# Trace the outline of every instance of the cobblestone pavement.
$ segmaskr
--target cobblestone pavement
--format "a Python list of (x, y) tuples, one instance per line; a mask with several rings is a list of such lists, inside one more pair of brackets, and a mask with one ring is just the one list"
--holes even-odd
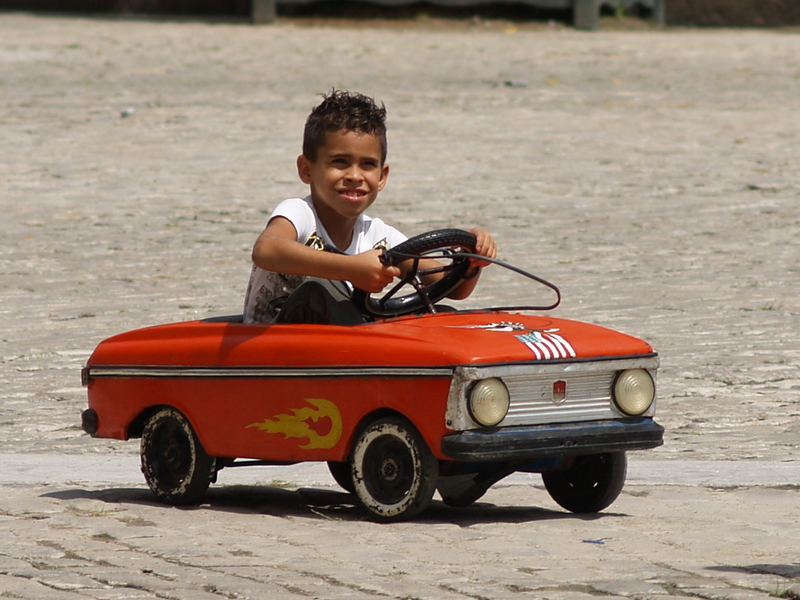
[[(559, 27), (317, 27), (97, 19), (0, 13), (0, 203), (3, 219), (0, 249), (0, 453), (133, 456), (137, 444), (88, 439), (77, 426), (85, 400), (78, 373), (95, 344), (114, 333), (144, 325), (240, 312), (252, 243), (277, 200), (304, 192), (293, 171), (304, 119), (319, 94), (337, 85), (377, 96), (389, 108), (391, 178), (372, 212), (411, 234), (446, 226), (484, 226), (496, 234), (503, 258), (558, 283), (565, 297), (557, 315), (599, 323), (648, 339), (661, 354), (659, 421), (667, 427), (666, 445), (634, 460), (675, 461), (675, 486), (633, 485), (604, 517), (585, 519), (557, 512), (540, 488), (514, 485), (493, 489), (480, 506), (460, 513), (438, 504), (421, 522), (384, 527), (364, 522), (336, 488), (218, 487), (199, 510), (175, 510), (152, 504), (142, 485), (5, 484), (0, 505), (0, 595), (14, 598), (582, 598), (598, 596), (741, 598), (799, 595), (798, 485), (717, 488), (680, 486), (681, 466), (701, 461), (772, 464), (800, 462), (800, 276), (800, 112), (800, 34), (780, 31), (679, 30), (577, 32)], [(490, 270), (468, 306), (527, 301), (538, 291), (509, 273)]]

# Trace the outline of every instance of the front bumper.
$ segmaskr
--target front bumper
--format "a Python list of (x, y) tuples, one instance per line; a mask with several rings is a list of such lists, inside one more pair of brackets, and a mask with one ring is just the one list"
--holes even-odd
[(528, 461), (546, 457), (587, 455), (653, 448), (662, 445), (664, 429), (651, 418), (633, 418), (598, 421), (498, 428), (490, 430), (472, 430), (444, 436), (441, 447), (443, 454), (455, 460), (475, 462), (514, 461)]

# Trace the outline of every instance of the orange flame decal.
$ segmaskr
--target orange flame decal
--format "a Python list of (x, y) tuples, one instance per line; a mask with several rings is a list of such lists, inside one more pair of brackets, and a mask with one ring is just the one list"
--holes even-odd
[(328, 400), (311, 398), (304, 401), (315, 408), (306, 407), (289, 409), (292, 414), (278, 414), (261, 422), (249, 424), (246, 428), (255, 428), (270, 433), (283, 434), (284, 439), (295, 438), (308, 440), (306, 444), (298, 446), (303, 449), (328, 449), (334, 447), (342, 435), (342, 422), (341, 415), (336, 405)]

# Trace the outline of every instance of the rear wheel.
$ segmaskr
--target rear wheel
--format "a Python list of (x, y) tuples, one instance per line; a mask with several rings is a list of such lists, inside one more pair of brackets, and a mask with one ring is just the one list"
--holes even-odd
[(387, 417), (374, 422), (360, 433), (353, 450), (352, 477), (356, 496), (360, 504), (369, 511), (372, 517), (381, 521), (396, 521), (410, 519), (418, 515), (428, 507), (435, 491), (438, 474), (438, 462), (419, 433), (407, 420), (397, 417)]
[(170, 406), (159, 410), (147, 419), (143, 431), (141, 441), (141, 464), (143, 473), (150, 488), (158, 500), (170, 504), (177, 505), (197, 503), (210, 485), (215, 469), (215, 460), (205, 452), (190, 423), (182, 413)]
[(576, 513), (589, 513), (601, 511), (611, 505), (619, 495), (625, 483), (627, 464), (626, 454), (621, 452), (577, 457), (572, 465), (567, 469), (542, 474), (545, 486), (552, 498), (563, 508)]

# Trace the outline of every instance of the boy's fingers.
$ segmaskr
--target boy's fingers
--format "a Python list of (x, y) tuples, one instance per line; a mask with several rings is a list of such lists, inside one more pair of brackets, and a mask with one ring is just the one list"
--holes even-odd
[[(471, 231), (476, 235), (476, 253), (493, 259), (497, 257), (497, 249), (496, 244), (492, 236), (487, 231), (477, 228)], [(477, 266), (486, 266), (491, 263), (485, 261), (481, 261), (474, 259), (474, 264)]]

